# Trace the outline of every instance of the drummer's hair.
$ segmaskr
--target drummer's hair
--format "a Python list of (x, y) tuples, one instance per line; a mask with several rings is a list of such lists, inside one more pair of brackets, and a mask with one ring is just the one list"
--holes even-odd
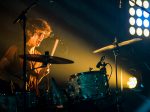
[(29, 37), (31, 37), (35, 34), (33, 33), (37, 33), (43, 31), (46, 33), (45, 36), (45, 38), (49, 37), (50, 34), (52, 30), (50, 26), (47, 21), (44, 20), (40, 18), (35, 18), (37, 19), (28, 19), (26, 25), (26, 33), (27, 39), (28, 41)]

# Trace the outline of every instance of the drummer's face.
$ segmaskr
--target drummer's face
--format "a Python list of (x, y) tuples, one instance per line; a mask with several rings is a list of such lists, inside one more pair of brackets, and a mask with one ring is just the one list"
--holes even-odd
[(31, 45), (35, 47), (41, 46), (40, 45), (41, 43), (45, 37), (45, 32), (38, 32), (34, 33), (34, 34), (31, 38)]

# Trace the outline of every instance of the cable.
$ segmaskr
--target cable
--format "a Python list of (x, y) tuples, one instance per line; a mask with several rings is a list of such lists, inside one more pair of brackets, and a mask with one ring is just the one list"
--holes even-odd
[(111, 70), (111, 73), (109, 74), (108, 83), (112, 75), (113, 69), (112, 70), (112, 65), (109, 63), (105, 63), (110, 66)]

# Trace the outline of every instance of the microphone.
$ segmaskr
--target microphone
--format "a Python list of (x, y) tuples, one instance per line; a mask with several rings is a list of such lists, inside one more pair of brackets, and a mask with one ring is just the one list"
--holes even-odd
[(96, 67), (99, 68), (99, 67), (104, 65), (105, 56), (102, 56), (100, 60), (97, 64)]

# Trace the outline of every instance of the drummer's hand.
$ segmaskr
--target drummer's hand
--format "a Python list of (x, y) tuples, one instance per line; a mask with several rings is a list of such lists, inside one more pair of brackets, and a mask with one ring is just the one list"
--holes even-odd
[(46, 70), (47, 68), (46, 72), (47, 71), (46, 75), (50, 73), (50, 65), (48, 63)]
[(47, 76), (50, 72), (50, 65), (46, 65), (48, 66), (42, 69), (41, 70), (38, 76), (39, 78), (39, 82), (38, 80), (39, 84), (43, 78), (43, 77)]

